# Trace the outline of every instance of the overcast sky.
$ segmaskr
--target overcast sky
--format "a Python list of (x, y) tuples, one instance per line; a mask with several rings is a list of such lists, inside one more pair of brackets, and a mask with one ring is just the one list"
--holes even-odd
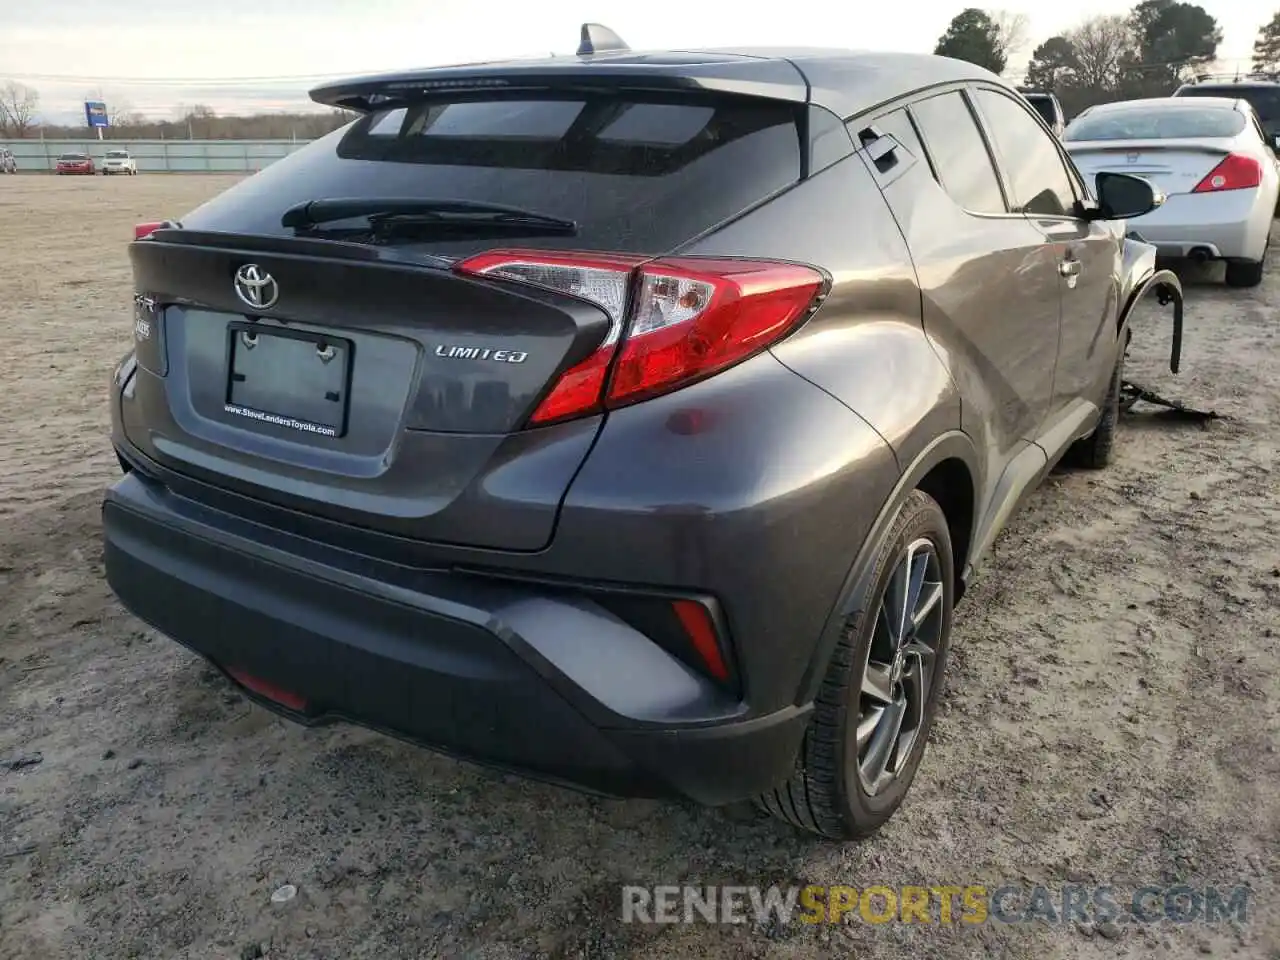
[[(316, 81), (333, 76), (510, 56), (574, 52), (580, 23), (588, 19), (609, 25), (635, 49), (740, 45), (807, 45), (928, 52), (955, 13), (974, 0), (843, 0), (839, 3), (687, 0), (545, 0), (541, 2), (425, 0), (0, 0), (0, 79), (14, 77), (41, 91), (43, 113), (51, 120), (81, 116), (84, 96), (97, 88), (155, 118), (171, 117), (179, 104), (208, 103), (220, 112), (296, 109), (306, 104), (305, 91)], [(1057, 5), (1023, 0), (992, 0), (991, 6), (1024, 13), (1030, 18), (1030, 42), (1020, 59), (1024, 61), (1036, 43), (1093, 15), (1126, 12), (1133, 4), (1122, 0), (1077, 0)], [(1220, 55), (1226, 61), (1247, 60), (1260, 24), (1270, 19), (1280, 0), (1200, 0), (1224, 29)]]

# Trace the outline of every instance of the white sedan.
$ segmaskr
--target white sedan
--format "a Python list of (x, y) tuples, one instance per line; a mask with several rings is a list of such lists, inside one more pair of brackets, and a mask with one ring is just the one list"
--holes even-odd
[(102, 171), (103, 175), (113, 175), (117, 174), (136, 175), (137, 171), (136, 162), (126, 150), (108, 150), (105, 155)]
[(1161, 189), (1168, 199), (1161, 207), (1129, 223), (1165, 257), (1225, 261), (1228, 285), (1248, 288), (1261, 282), (1269, 239), (1280, 196), (1280, 164), (1275, 143), (1269, 142), (1252, 107), (1244, 100), (1205, 97), (1169, 98), (1123, 101), (1094, 107), (1077, 116), (1064, 132), (1065, 147), (1088, 182), (1103, 171), (1143, 176)]

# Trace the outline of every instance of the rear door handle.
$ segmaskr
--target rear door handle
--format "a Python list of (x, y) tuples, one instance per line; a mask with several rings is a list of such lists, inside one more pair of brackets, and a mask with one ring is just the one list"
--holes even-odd
[(1077, 259), (1065, 259), (1059, 262), (1059, 271), (1061, 276), (1069, 278), (1076, 277), (1080, 274), (1082, 266), (1081, 261)]

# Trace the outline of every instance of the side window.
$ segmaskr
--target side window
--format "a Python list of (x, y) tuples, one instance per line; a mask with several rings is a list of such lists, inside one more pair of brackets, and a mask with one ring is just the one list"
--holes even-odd
[(977, 103), (986, 121), (1010, 184), (1014, 211), (1035, 215), (1072, 216), (1076, 197), (1071, 178), (1054, 141), (1033, 118), (1026, 108), (1009, 96), (987, 89), (981, 89), (976, 92)]
[(941, 184), (956, 203), (968, 211), (976, 213), (1007, 213), (997, 176), (984, 140), (964, 97), (958, 91), (935, 96), (911, 105), (909, 109), (919, 125)]

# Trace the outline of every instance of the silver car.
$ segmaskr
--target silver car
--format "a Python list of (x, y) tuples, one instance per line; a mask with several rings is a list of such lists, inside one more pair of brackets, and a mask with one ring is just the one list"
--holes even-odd
[(1261, 281), (1267, 247), (1280, 192), (1280, 164), (1250, 103), (1239, 99), (1198, 97), (1133, 100), (1094, 107), (1079, 115), (1065, 130), (1065, 146), (1089, 183), (1101, 171), (1139, 175), (1151, 181), (1167, 195), (1167, 203), (1131, 223), (1133, 228), (1165, 257), (1226, 261), (1226, 283), (1239, 287), (1255, 286)]
[(136, 162), (127, 150), (117, 150), (107, 150), (102, 169), (102, 175), (137, 175), (137, 170)]

